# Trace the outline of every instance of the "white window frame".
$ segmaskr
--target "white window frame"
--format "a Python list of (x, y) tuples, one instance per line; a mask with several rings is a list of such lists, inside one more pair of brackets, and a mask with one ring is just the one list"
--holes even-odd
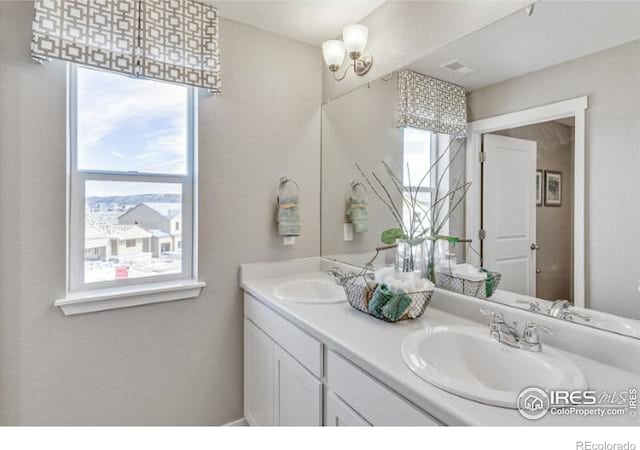
[[(197, 182), (196, 160), (197, 156), (197, 99), (196, 90), (192, 87), (184, 87), (188, 89), (187, 140), (187, 169), (185, 175), (175, 175), (135, 172), (127, 172), (96, 170), (78, 170), (77, 115), (77, 73), (78, 67), (74, 64), (69, 64), (68, 77), (68, 199), (67, 211), (68, 217), (67, 256), (67, 298), (55, 302), (59, 306), (71, 301), (77, 303), (78, 293), (89, 292), (94, 299), (96, 290), (109, 291), (109, 288), (129, 288), (139, 296), (141, 289), (148, 285), (155, 293), (165, 282), (169, 288), (174, 290), (177, 282), (197, 279), (196, 249), (197, 235), (195, 226), (197, 214), (196, 208)], [(85, 185), (87, 181), (146, 182), (171, 183), (180, 184), (182, 188), (182, 256), (180, 273), (127, 279), (88, 283), (84, 283), (85, 210)], [(111, 289), (115, 295), (121, 296), (124, 291)], [(92, 310), (110, 309), (111, 308), (101, 308)], [(202, 287), (204, 283), (195, 283)], [(144, 301), (137, 304), (152, 302)]]

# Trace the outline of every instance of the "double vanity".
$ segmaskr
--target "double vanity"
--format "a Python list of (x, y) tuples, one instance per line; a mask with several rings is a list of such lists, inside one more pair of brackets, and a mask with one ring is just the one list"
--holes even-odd
[(241, 286), (244, 290), (244, 413), (250, 425), (312, 425), (321, 426), (352, 425), (638, 425), (628, 414), (604, 417), (548, 414), (540, 420), (527, 420), (516, 409), (516, 399), (522, 390), (532, 386), (565, 390), (623, 391), (640, 386), (640, 343), (635, 339), (532, 313), (528, 311), (437, 289), (424, 315), (418, 319), (394, 323), (384, 322), (351, 308), (346, 301), (344, 292), (327, 272), (331, 270), (358, 271), (353, 267), (319, 257), (272, 263), (249, 264), (241, 267)]
[[(639, 425), (637, 395), (640, 384), (640, 301), (637, 257), (640, 241), (634, 238), (640, 213), (632, 194), (637, 191), (637, 157), (638, 77), (640, 56), (639, 3), (559, 2), (543, 1), (465, 36), (438, 49), (425, 49), (420, 58), (377, 79), (368, 79), (322, 104), (321, 116), (320, 218), (319, 257), (241, 266), (241, 285), (244, 290), (245, 362), (245, 418), (254, 425)], [(390, 320), (400, 317), (416, 294), (427, 295), (406, 281), (419, 273), (447, 290), (436, 289), (422, 317), (390, 324), (352, 308), (330, 272), (346, 282), (343, 272), (359, 272), (365, 266), (376, 285), (347, 286), (357, 307)], [(299, 180), (316, 193), (315, 180)]]

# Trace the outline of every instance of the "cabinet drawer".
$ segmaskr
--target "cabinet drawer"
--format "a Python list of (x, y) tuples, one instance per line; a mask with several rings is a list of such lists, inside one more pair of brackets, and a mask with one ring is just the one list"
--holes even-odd
[(303, 331), (250, 295), (245, 293), (244, 298), (244, 312), (247, 317), (274, 340), (277, 344), (283, 348), (319, 379), (323, 374), (323, 347), (322, 343)]
[(329, 388), (341, 398), (362, 417), (373, 425), (386, 426), (435, 426), (440, 424), (433, 418), (378, 381), (374, 378), (333, 351), (327, 351), (327, 381)]

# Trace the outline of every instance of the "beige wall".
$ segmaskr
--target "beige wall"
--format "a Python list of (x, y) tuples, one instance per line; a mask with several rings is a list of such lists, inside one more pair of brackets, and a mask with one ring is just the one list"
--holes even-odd
[(640, 306), (638, 258), (640, 247), (637, 228), (640, 221), (640, 184), (637, 177), (640, 171), (640, 87), (640, 40), (471, 92), (469, 98), (470, 121), (584, 95), (589, 96), (586, 125), (586, 226), (587, 302), (595, 309), (640, 319)]
[(547, 300), (566, 299), (572, 301), (572, 283), (573, 275), (572, 260), (573, 238), (573, 141), (574, 131), (572, 127), (554, 122), (546, 122), (538, 124), (500, 131), (494, 134), (535, 141), (537, 145), (537, 169), (542, 171), (549, 170), (562, 173), (562, 205), (558, 207), (544, 205), (536, 208), (536, 241), (541, 248), (537, 253), (536, 266), (543, 271), (536, 276), (536, 296)]
[(525, 7), (531, 0), (491, 0), (487, 1), (387, 1), (360, 22), (369, 27), (369, 37), (366, 51), (374, 56), (374, 64), (367, 76), (359, 77), (350, 74), (344, 81), (336, 82), (330, 72), (324, 68), (323, 91), (323, 100), (332, 99), (381, 76), (408, 65), (427, 54), (509, 15)]
[[(199, 246), (200, 278), (208, 284), (199, 299), (67, 317), (51, 303), (65, 294), (65, 63), (34, 64), (28, 56), (32, 11), (30, 2), (0, 2), (0, 263), (0, 423), (34, 425), (105, 425), (109, 424), (200, 425), (219, 424), (242, 417), (242, 298), (237, 279), (239, 263), (315, 255), (319, 253), (319, 193), (321, 62), (319, 49), (229, 21), (221, 21), (224, 94), (217, 96), (201, 95), (199, 110), (200, 241)], [(302, 236), (295, 247), (284, 248), (277, 237), (274, 222), (274, 192), (276, 180), (284, 173), (295, 177), (301, 185)]]

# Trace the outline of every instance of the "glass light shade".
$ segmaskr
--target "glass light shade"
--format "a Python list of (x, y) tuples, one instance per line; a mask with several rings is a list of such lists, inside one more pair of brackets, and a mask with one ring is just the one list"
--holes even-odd
[(345, 47), (342, 41), (338, 40), (330, 40), (323, 43), (322, 48), (325, 62), (330, 69), (334, 71), (338, 69), (341, 64), (343, 63), (345, 55)]
[(359, 56), (363, 52), (365, 47), (366, 47), (368, 35), (368, 30), (367, 26), (355, 24), (356, 25), (349, 25), (343, 29), (343, 38), (345, 47), (350, 56), (355, 53)]

